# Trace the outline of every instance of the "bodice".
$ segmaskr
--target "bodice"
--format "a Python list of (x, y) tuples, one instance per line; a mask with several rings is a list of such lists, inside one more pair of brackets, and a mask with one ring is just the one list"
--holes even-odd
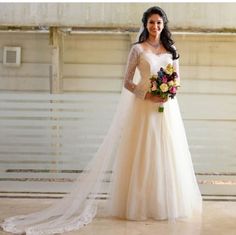
[[(166, 67), (166, 65), (170, 63), (171, 64), (176, 68), (177, 74), (178, 72), (178, 60), (172, 60), (172, 54), (166, 52), (158, 55), (153, 53), (154, 52), (144, 50), (141, 44), (135, 44), (131, 49), (129, 56), (125, 75), (124, 80), (124, 84), (126, 88), (132, 92), (138, 97), (142, 99), (144, 99), (146, 94), (148, 91), (150, 87), (150, 77), (158, 72), (161, 67)], [(135, 79), (135, 80), (139, 80), (137, 84), (134, 82), (134, 74), (137, 67), (140, 73), (140, 79)]]
[(140, 82), (148, 82), (149, 85), (149, 79), (152, 75), (157, 74), (161, 67), (165, 68), (168, 64), (173, 64), (172, 55), (169, 53), (163, 53), (158, 55), (151, 52), (144, 51), (140, 52), (139, 58), (139, 62), (137, 66), (138, 69), (140, 73), (141, 78)]

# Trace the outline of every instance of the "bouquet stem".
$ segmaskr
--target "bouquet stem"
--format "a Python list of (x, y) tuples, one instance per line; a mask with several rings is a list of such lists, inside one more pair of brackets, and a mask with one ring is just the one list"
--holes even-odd
[(158, 108), (158, 112), (163, 112), (164, 110), (164, 104), (162, 103), (161, 102)]

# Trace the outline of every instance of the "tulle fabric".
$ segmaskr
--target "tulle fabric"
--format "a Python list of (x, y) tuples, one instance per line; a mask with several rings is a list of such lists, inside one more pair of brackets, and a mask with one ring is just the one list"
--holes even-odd
[[(201, 214), (201, 197), (196, 180), (183, 124), (179, 110), (177, 99), (171, 100), (166, 103), (164, 113), (157, 112), (158, 105), (148, 101), (136, 99), (129, 117), (129, 125), (124, 130), (125, 134), (120, 144), (118, 155), (113, 170), (112, 188), (110, 193), (111, 198), (108, 204), (108, 210), (111, 216), (138, 221), (150, 218), (158, 220), (168, 219), (172, 220), (189, 217), (193, 214)], [(134, 122), (133, 116), (136, 117)]]
[[(98, 151), (74, 184), (73, 189), (65, 198), (57, 201), (49, 208), (36, 213), (8, 218), (0, 225), (4, 230), (12, 233), (32, 235), (44, 235), (61, 233), (78, 229), (90, 223), (95, 216), (105, 217), (109, 216), (138, 221), (150, 218), (158, 220), (166, 219), (171, 220), (189, 217), (201, 213), (201, 195), (195, 177), (190, 154), (183, 124), (176, 98), (165, 103), (164, 113), (157, 112), (158, 104), (142, 99), (123, 88), (114, 118), (106, 136)], [(164, 66), (172, 60), (168, 53), (160, 57), (141, 51), (141, 47), (135, 46), (136, 55), (141, 76), (141, 80), (137, 81), (141, 88), (146, 89), (149, 74), (159, 70), (160, 66)], [(99, 198), (102, 192), (109, 198), (100, 204)]]
[[(78, 229), (90, 223), (97, 213), (98, 203), (97, 197), (101, 192), (102, 189), (111, 187), (109, 185), (104, 187), (104, 181), (110, 176), (107, 176), (111, 171), (114, 161), (119, 143), (122, 138), (122, 132), (125, 127), (123, 124), (125, 123), (125, 117), (131, 104), (134, 99), (133, 95), (127, 90), (123, 89), (117, 109), (116, 113), (107, 134), (97, 152), (93, 158), (80, 175), (74, 184), (71, 192), (62, 199), (57, 201), (50, 207), (42, 211), (25, 215), (16, 216), (5, 219), (1, 226), (4, 231), (11, 232), (16, 234), (37, 235), (43, 235), (61, 233)], [(100, 210), (103, 216), (106, 214), (104, 210)]]

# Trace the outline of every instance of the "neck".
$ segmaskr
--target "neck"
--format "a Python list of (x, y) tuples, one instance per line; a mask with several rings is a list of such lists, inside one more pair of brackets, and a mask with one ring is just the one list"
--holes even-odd
[(159, 44), (160, 42), (160, 37), (158, 36), (154, 37), (149, 35), (148, 39), (146, 39), (153, 43)]
[(160, 40), (158, 39), (155, 40), (150, 38), (150, 36), (146, 41), (150, 46), (156, 49), (159, 49), (161, 44)]

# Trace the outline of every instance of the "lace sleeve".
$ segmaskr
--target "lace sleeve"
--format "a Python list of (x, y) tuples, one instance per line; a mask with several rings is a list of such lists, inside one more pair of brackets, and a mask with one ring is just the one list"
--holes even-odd
[(134, 46), (133, 46), (130, 51), (128, 58), (127, 67), (126, 65), (126, 70), (124, 78), (124, 87), (135, 94), (138, 98), (143, 99), (145, 99), (145, 96), (147, 91), (142, 88), (137, 86), (133, 81), (134, 73), (135, 75), (135, 70), (138, 64), (139, 60), (139, 53), (136, 47)]
[[(179, 65), (179, 58), (174, 60), (173, 61), (173, 65), (175, 69), (175, 70), (178, 75), (179, 80), (180, 80), (180, 76)], [(176, 48), (173, 44), (173, 47), (176, 51)]]
[(179, 64), (179, 59), (175, 59), (177, 60), (173, 60), (173, 65), (177, 74), (178, 74), (178, 78), (180, 82), (180, 77)]

